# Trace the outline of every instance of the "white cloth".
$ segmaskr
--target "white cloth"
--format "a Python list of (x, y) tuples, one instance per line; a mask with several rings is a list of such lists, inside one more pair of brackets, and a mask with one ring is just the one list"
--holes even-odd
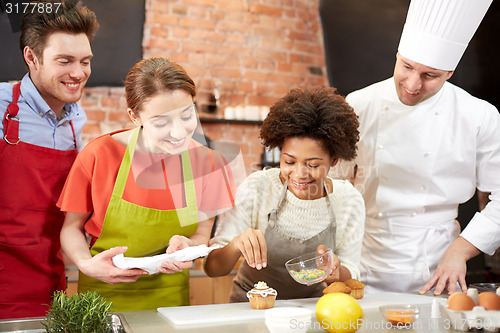
[[(367, 214), (367, 225), (361, 261), (362, 267), (386, 273), (395, 272), (395, 275), (414, 271), (422, 276), (422, 266), (427, 258), (427, 267), (432, 270), (436, 267), (442, 253), (431, 249), (447, 246), (438, 235), (445, 231), (451, 240), (457, 231), (453, 224), (458, 212), (458, 205), (472, 197), (476, 188), (484, 192), (491, 192), (490, 201), (482, 212), (475, 215), (461, 235), (480, 250), (491, 255), (500, 245), (500, 148), (500, 116), (494, 106), (469, 94), (460, 88), (446, 82), (441, 90), (434, 96), (416, 106), (406, 106), (399, 101), (395, 89), (394, 78), (386, 80), (349, 94), (346, 99), (360, 117), (360, 140), (357, 158), (355, 162), (358, 166), (355, 186), (364, 195)], [(399, 226), (408, 225), (408, 236), (423, 225), (430, 224), (429, 228), (445, 228), (441, 232), (425, 235), (425, 244), (408, 243), (391, 234), (391, 226), (395, 223)], [(386, 290), (393, 290), (394, 286), (389, 280), (385, 284)], [(421, 255), (425, 249), (429, 256), (424, 259)], [(376, 227), (368, 228), (369, 222)], [(346, 168), (345, 163), (338, 168)], [(345, 169), (338, 172), (346, 173)]]
[(214, 249), (218, 248), (218, 246), (207, 247), (206, 245), (199, 245), (185, 248), (170, 254), (164, 254), (148, 257), (142, 257), (138, 258), (134, 257), (125, 257), (123, 253), (117, 255), (112, 258), (113, 263), (116, 267), (124, 269), (139, 268), (144, 270), (151, 274), (158, 273), (157, 269), (161, 266), (163, 262), (190, 261), (200, 257), (205, 257)]
[[(276, 168), (267, 170), (254, 172), (238, 187), (234, 208), (227, 212), (220, 218), (215, 236), (209, 243), (225, 246), (236, 236), (241, 235), (247, 228), (255, 228), (265, 232), (268, 221), (268, 214), (277, 206), (283, 186), (279, 177), (280, 169)], [(340, 180), (332, 180), (334, 190), (329, 194), (335, 215), (337, 226), (335, 241), (336, 247), (334, 251), (344, 267), (348, 268), (353, 278), (359, 277), (359, 264), (364, 226), (364, 205), (362, 196), (348, 181)], [(329, 226), (330, 222), (327, 201), (322, 198), (314, 200), (300, 200), (288, 190), (279, 212), (277, 225), (283, 233), (292, 237), (304, 240), (310, 239)]]

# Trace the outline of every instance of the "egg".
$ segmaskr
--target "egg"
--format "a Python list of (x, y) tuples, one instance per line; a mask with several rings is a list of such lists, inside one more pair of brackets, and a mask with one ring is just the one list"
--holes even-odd
[(462, 292), (456, 292), (449, 296), (448, 301), (448, 307), (450, 310), (459, 311), (467, 311), (472, 310), (472, 309), (475, 305), (473, 299), (466, 294)]
[(495, 293), (496, 292), (489, 292), (483, 292), (479, 294), (479, 296), (478, 305), (483, 307), (487, 310), (500, 310), (500, 296)]

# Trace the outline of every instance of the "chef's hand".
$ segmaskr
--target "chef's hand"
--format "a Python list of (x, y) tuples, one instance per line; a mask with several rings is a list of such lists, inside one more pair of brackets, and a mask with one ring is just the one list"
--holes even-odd
[(456, 291), (457, 281), (464, 293), (467, 289), (465, 278), (466, 272), (466, 260), (453, 253), (449, 253), (445, 252), (434, 274), (424, 287), (419, 292), (419, 294), (424, 294), (432, 288), (435, 287), (434, 291), (434, 295), (439, 295), (447, 289), (450, 295)]
[[(332, 250), (333, 256), (333, 262), (330, 264), (332, 269), (332, 272), (324, 281), (328, 283), (339, 281), (340, 277), (340, 261), (336, 255)], [(318, 255), (323, 255), (326, 251), (330, 250), (329, 248), (322, 244), (318, 246), (317, 251), (316, 251)]]
[[(164, 273), (169, 274), (176, 273), (192, 267), (193, 261), (189, 261), (163, 262), (161, 266), (157, 269), (159, 273)], [(173, 253), (180, 250), (188, 247), (192, 245), (190, 239), (186, 237), (178, 235), (173, 235), (170, 240), (166, 252), (168, 254)]]
[(142, 275), (147, 274), (147, 272), (141, 269), (136, 268), (132, 269), (122, 269), (115, 266), (112, 262), (112, 256), (126, 252), (128, 248), (126, 247), (116, 247), (104, 251), (86, 260), (80, 261), (78, 267), (81, 272), (86, 275), (112, 285), (125, 282), (126, 283), (135, 282)]
[(439, 263), (437, 268), (434, 274), (424, 287), (419, 292), (420, 294), (424, 294), (435, 286), (434, 295), (439, 295), (447, 288), (450, 295), (456, 291), (456, 284), (459, 283), (461, 289), (465, 292), (467, 291), (467, 287), (465, 279), (466, 273), (466, 264), (467, 260), (475, 256), (481, 252), (463, 237), (459, 237), (452, 242), (452, 243), (445, 252)]
[(233, 238), (231, 242), (236, 249), (241, 252), (249, 266), (258, 270), (267, 267), (267, 247), (264, 235), (262, 231), (260, 230), (249, 228), (244, 232), (240, 235)]

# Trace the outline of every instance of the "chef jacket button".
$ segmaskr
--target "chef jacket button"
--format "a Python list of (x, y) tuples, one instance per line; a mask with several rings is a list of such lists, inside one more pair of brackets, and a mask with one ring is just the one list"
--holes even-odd
[(430, 152), (426, 152), (425, 154), (424, 152), (424, 157), (428, 157), (432, 155)]
[(381, 212), (380, 211), (377, 215), (379, 216), (377, 217), (381, 217), (379, 218), (383, 217), (383, 213)]
[(437, 110), (434, 114), (437, 116), (440, 115), (440, 114)]
[(389, 108), (387, 106), (383, 108), (384, 111), (388, 111)]
[(422, 191), (426, 189), (426, 186), (424, 185), (422, 185), (421, 188)]
[(387, 177), (383, 176), (381, 176), (380, 179), (385, 182), (387, 179)]
[(45, 114), (43, 112), (39, 112), (39, 115), (42, 116)]
[(380, 150), (383, 150), (384, 148), (385, 147), (381, 144), (380, 144), (376, 147)]
[(413, 217), (414, 217), (418, 214), (416, 212), (412, 212), (411, 215)]

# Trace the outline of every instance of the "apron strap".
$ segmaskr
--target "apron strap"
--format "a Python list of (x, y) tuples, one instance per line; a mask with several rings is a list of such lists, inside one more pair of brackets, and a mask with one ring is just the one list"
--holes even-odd
[(194, 180), (190, 159), (189, 151), (187, 150), (181, 154), (182, 166), (183, 178), (184, 182), (185, 194), (186, 206), (188, 207), (197, 206), (196, 195)]
[[(231, 188), (230, 187), (228, 178), (226, 174), (226, 170), (225, 168), (226, 164), (221, 167), (221, 171), (223, 175), (226, 186), (227, 192), (229, 196), (232, 205), (234, 208), (234, 199)], [(209, 154), (212, 170), (212, 172), (215, 172), (215, 168), (213, 158), (212, 151), (213, 150), (207, 147)]]
[[(181, 227), (198, 222), (198, 213), (195, 184), (189, 154), (189, 150), (185, 150), (181, 155), (185, 197), (186, 207), (176, 209)], [(113, 197), (122, 198), (131, 167), (132, 158), (134, 154), (141, 127), (138, 127), (133, 133), (124, 155), (115, 182), (115, 184), (112, 195)]]
[(198, 211), (196, 193), (195, 185), (190, 159), (189, 150), (187, 150), (182, 153), (181, 157), (182, 161), (182, 167), (184, 183), (184, 189), (185, 195), (186, 207), (176, 210), (177, 214), (178, 214), (179, 222), (182, 227), (199, 222), (198, 221)]
[(117, 197), (122, 198), (130, 169), (131, 163), (131, 159), (134, 153), (139, 133), (141, 127), (138, 127), (133, 133), (129, 143), (127, 147), (123, 158), (115, 181), (115, 184), (112, 195)]
[[(329, 196), (325, 181), (323, 183), (326, 195), (327, 204), (329, 209), (328, 209), (330, 217), (330, 235), (332, 242), (332, 244), (336, 245), (336, 219), (335, 214), (333, 210), (333, 205), (332, 200)], [(274, 227), (278, 220), (278, 211), (286, 195), (288, 187), (288, 182), (285, 180), (283, 187), (277, 206), (269, 213), (268, 218), (268, 227)], [(335, 248), (331, 250), (335, 253)]]
[(73, 122), (72, 120), (68, 121), (70, 122), (70, 124), (72, 131), (74, 139), (75, 144), (75, 148), (78, 152), (78, 145), (75, 132)]
[(277, 223), (278, 211), (286, 195), (288, 187), (288, 182), (285, 180), (279, 199), (279, 200), (275, 208), (269, 213), (268, 218), (268, 227), (273, 227)]
[(430, 240), (437, 234), (441, 233), (445, 233), (447, 229), (444, 227), (430, 227), (426, 232), (424, 238), (422, 254), (423, 259), (422, 266), (422, 279), (426, 281), (430, 280), (431, 274), (430, 268), (431, 260), (428, 259), (429, 255), (427, 249)]
[[(17, 82), (13, 87), (13, 95), (12, 102), (8, 105), (7, 110), (4, 115), (3, 123), (4, 133), (4, 139), (7, 143), (12, 145), (16, 145), (20, 142), (19, 129), (19, 118), (18, 114), (19, 110), (18, 101), (20, 96), (20, 92), (21, 82)], [(75, 132), (73, 122), (74, 121), (70, 120), (70, 124), (75, 144), (75, 149), (78, 149), (78, 146)], [(17, 117), (17, 120), (13, 119)]]
[[(20, 89), (21, 81), (13, 86), (13, 97), (12, 101), (8, 106), (4, 116), (3, 122), (4, 132), (4, 139), (7, 143), (12, 145), (16, 145), (20, 142), (19, 131), (19, 120), (18, 113), (19, 109), (18, 102), (20, 95)], [(17, 117), (17, 120), (12, 119)]]
[[(333, 209), (333, 205), (332, 200), (328, 194), (328, 190), (326, 186), (326, 182), (322, 183), (324, 184), (325, 193), (327, 193), (326, 197), (329, 208), (330, 220), (330, 234), (332, 241), (332, 245), (333, 243), (336, 248), (337, 243), (336, 240), (336, 231), (337, 227), (336, 222), (336, 217)], [(335, 247), (331, 251), (336, 252)], [(333, 190), (333, 181), (332, 183), (332, 192)]]

